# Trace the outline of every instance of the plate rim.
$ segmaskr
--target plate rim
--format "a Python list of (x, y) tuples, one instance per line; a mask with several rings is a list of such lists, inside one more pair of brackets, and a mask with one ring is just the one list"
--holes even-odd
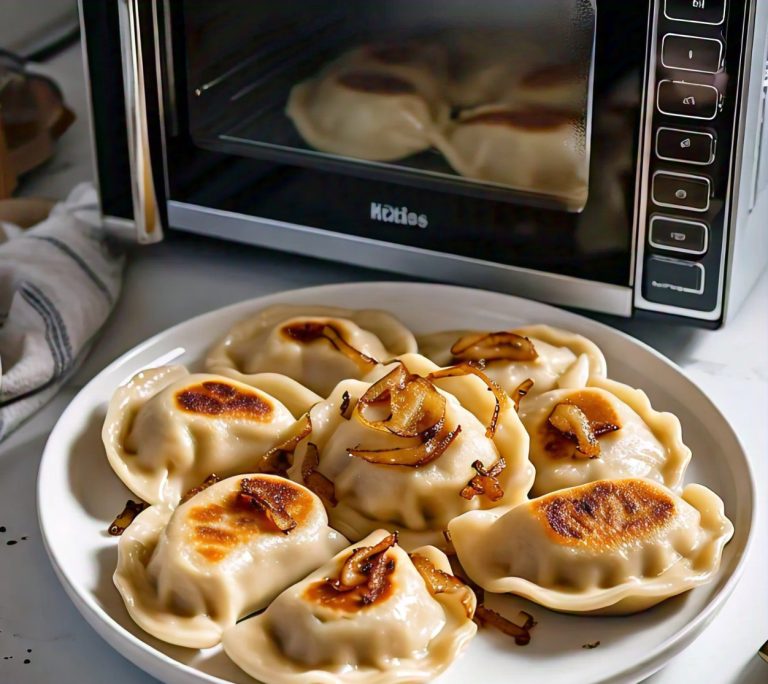
[[(688, 646), (713, 619), (731, 595), (741, 578), (754, 544), (754, 523), (757, 513), (757, 491), (753, 468), (740, 437), (720, 409), (682, 367), (645, 342), (607, 324), (577, 313), (528, 298), (483, 289), (438, 283), (405, 281), (350, 281), (289, 289), (241, 300), (198, 314), (159, 331), (121, 354), (97, 373), (71, 398), (48, 437), (39, 463), (36, 484), (36, 506), (41, 536), (46, 553), (58, 579), (68, 596), (84, 619), (109, 646), (142, 670), (154, 676), (165, 676), (158, 667), (171, 668), (192, 678), (216, 684), (229, 684), (226, 680), (179, 661), (158, 650), (124, 628), (99, 604), (91, 594), (72, 581), (62, 567), (46, 528), (45, 466), (54, 456), (57, 433), (64, 430), (68, 416), (79, 397), (103, 376), (113, 372), (181, 328), (206, 317), (227, 314), (239, 309), (260, 308), (280, 303), (283, 298), (307, 297), (330, 298), (337, 292), (361, 287), (379, 289), (421, 289), (447, 293), (454, 292), (497, 299), (508, 304), (521, 303), (541, 311), (542, 315), (550, 314), (595, 328), (651, 355), (675, 372), (716, 414), (739, 449), (739, 453), (747, 478), (739, 493), (749, 495), (745, 508), (749, 515), (749, 527), (744, 545), (734, 569), (721, 588), (695, 617), (629, 667), (602, 680), (606, 682), (635, 681), (651, 675), (665, 665), (671, 657)], [(669, 653), (681, 644), (679, 651)]]

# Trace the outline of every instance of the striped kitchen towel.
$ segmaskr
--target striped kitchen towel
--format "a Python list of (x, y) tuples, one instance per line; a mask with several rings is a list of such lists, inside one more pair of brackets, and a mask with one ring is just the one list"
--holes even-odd
[(3, 365), (0, 380), (0, 441), (46, 403), (78, 366), (89, 350), (90, 344), (112, 310), (120, 292), (123, 258), (101, 228), (97, 193), (89, 183), (76, 186), (64, 202), (56, 205), (45, 221), (25, 231), (7, 224), (1, 224), (10, 241), (0, 245), (0, 361)]

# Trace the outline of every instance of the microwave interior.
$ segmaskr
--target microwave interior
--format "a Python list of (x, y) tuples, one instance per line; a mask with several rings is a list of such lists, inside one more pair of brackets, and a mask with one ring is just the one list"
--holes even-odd
[(443, 0), (331, 1), (283, 0), (277, 3), (230, 0), (206, 4), (190, 0), (174, 3), (167, 18), (172, 80), (165, 95), (169, 199), (324, 230), (626, 286), (631, 283), (631, 248), (636, 197), (635, 178), (649, 15), (648, 4), (582, 0)]

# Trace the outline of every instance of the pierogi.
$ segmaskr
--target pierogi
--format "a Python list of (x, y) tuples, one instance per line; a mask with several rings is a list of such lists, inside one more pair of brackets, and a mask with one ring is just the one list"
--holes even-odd
[(470, 578), (489, 592), (517, 594), (554, 610), (577, 613), (626, 614), (636, 612), (711, 580), (718, 569), (723, 548), (733, 534), (733, 525), (724, 515), (722, 501), (712, 492), (699, 484), (688, 484), (680, 497), (656, 482), (639, 479), (604, 480), (563, 490), (523, 503), (500, 515), (492, 511), (473, 511), (450, 522), (449, 529), (459, 560)]
[(294, 86), (291, 91), (286, 112), (305, 142), (320, 151), (373, 161), (395, 161), (430, 148), (441, 133), (441, 123), (448, 119), (449, 107), (442, 94), (439, 59), (443, 56), (436, 46), (420, 46), (416, 44), (364, 46), (347, 53), (325, 67), (318, 75)]
[(583, 208), (587, 198), (589, 170), (585, 144), (580, 132), (581, 114), (564, 109), (537, 107), (509, 107), (501, 105), (487, 105), (463, 112), (450, 128), (439, 148), (452, 167), (461, 175), (472, 179), (510, 187), (516, 190), (550, 196), (574, 210)]
[(273, 372), (289, 376), (323, 397), (327, 396), (339, 381), (350, 378), (360, 378), (368, 374), (379, 363), (388, 361), (397, 355), (416, 351), (416, 343), (412, 333), (392, 315), (381, 311), (352, 310), (332, 307), (280, 305), (268, 308), (236, 324), (219, 343), (210, 350), (206, 360), (206, 368), (213, 372), (222, 373), (248, 382), (250, 374)]
[[(536, 469), (536, 477), (532, 490), (535, 497), (561, 489), (603, 479), (638, 477), (654, 480), (677, 492), (681, 488), (684, 474), (691, 457), (691, 450), (683, 443), (680, 422), (674, 415), (654, 410), (645, 394), (641, 391), (605, 378), (593, 377), (586, 387), (574, 389), (556, 389), (528, 399), (521, 404), (520, 417), (530, 437), (530, 458)], [(558, 413), (563, 413), (562, 422), (558, 421)]]
[(443, 549), (451, 548), (442, 534), (451, 519), (470, 509), (510, 505), (524, 500), (535, 474), (527, 457), (528, 439), (512, 403), (497, 387), (501, 401), (485, 382), (471, 373), (444, 371), (424, 357), (409, 353), (385, 368), (375, 370), (366, 381), (345, 380), (336, 387), (327, 400), (313, 407), (309, 413), (311, 432), (298, 444), (288, 476), (296, 482), (309, 483), (308, 476), (315, 471), (332, 484), (334, 500), (324, 497), (332, 525), (355, 542), (381, 526), (399, 530), (401, 543), (407, 550), (428, 543)]
[(251, 474), (230, 478), (209, 487), (173, 509), (165, 505), (152, 506), (139, 515), (121, 537), (118, 546), (118, 562), (114, 581), (133, 620), (147, 632), (166, 642), (192, 648), (205, 648), (219, 644), (223, 630), (247, 615), (266, 606), (278, 593), (327, 561), (348, 543), (341, 535), (328, 527), (326, 513), (320, 500), (306, 488), (277, 476)]
[(446, 331), (422, 335), (417, 338), (420, 353), (442, 366), (465, 361), (482, 363), (484, 372), (511, 395), (521, 384), (530, 379), (533, 383), (526, 393), (527, 398), (558, 387), (582, 387), (586, 385), (590, 377), (606, 377), (606, 363), (603, 354), (595, 344), (581, 335), (546, 325), (533, 325), (502, 332), (470, 331)]
[[(304, 684), (420, 682), (430, 681), (451, 664), (465, 648), (477, 631), (472, 619), (476, 600), (471, 591), (451, 575), (451, 569), (446, 556), (432, 546), (416, 549), (410, 557), (385, 530), (376, 530), (358, 544), (345, 550), (300, 582), (288, 588), (260, 615), (243, 621), (225, 632), (223, 643), (226, 654), (252, 677), (270, 684)], [(450, 586), (436, 589), (427, 578), (434, 573), (441, 574), (441, 584)], [(365, 574), (356, 560), (362, 553), (371, 569)]]
[(317, 398), (296, 382), (284, 376), (267, 377), (271, 395), (251, 384), (214, 374), (190, 374), (183, 366), (166, 366), (139, 372), (125, 385), (117, 389), (110, 402), (102, 431), (102, 436), (109, 462), (115, 473), (132, 492), (150, 504), (165, 502), (174, 505), (185, 491), (198, 484), (213, 472), (224, 478), (237, 473), (258, 471), (263, 465), (263, 456), (294, 423), (295, 417), (279, 399), (305, 412)]

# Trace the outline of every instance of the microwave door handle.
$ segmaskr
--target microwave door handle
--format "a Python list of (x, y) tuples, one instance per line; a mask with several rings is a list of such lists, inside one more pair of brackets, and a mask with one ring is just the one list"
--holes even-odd
[(123, 56), (123, 71), (129, 159), (132, 179), (132, 197), (137, 240), (143, 244), (157, 243), (163, 239), (163, 229), (160, 216), (149, 141), (148, 118), (141, 29), (141, 19), (139, 15), (140, 0), (120, 0), (120, 34)]

